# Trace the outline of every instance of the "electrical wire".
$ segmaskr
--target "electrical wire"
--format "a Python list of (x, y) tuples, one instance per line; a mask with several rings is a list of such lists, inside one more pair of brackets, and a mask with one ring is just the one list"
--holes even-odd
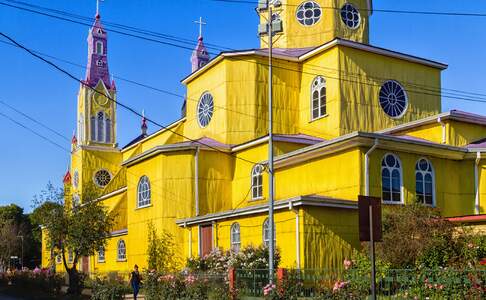
[(228, 155), (240, 160), (244, 161), (253, 165), (257, 163), (240, 157), (231, 153), (229, 153), (211, 145), (201, 142), (201, 141), (192, 139), (157, 122), (145, 116), (137, 111), (131, 107), (99, 91), (85, 83), (83, 80), (80, 80), (70, 73), (52, 62), (33, 52), (28, 48), (19, 43), (14, 39), (2, 32), (0, 32), (0, 35), (4, 37), (17, 46), (25, 51), (32, 56), (46, 63), (73, 80), (77, 82), (91, 90), (96, 93), (106, 98), (116, 104), (124, 108), (130, 112), (142, 118), (144, 118), (150, 123), (171, 132), (176, 135), (186, 139), (192, 142), (211, 149), (226, 155)]
[[(443, 11), (431, 11), (409, 10), (381, 9), (372, 8), (374, 9), (359, 8), (360, 11), (369, 12), (391, 13), (400, 14), (428, 15), (466, 17), (486, 17), (486, 13), (473, 13), (465, 12)], [(206, 0), (212, 2), (218, 2), (238, 4), (248, 4), (256, 6), (260, 3), (254, 1), (244, 0)], [(280, 5), (285, 7), (298, 7), (302, 5), (298, 4), (291, 4), (281, 3)], [(339, 10), (339, 11), (342, 9), (337, 7), (321, 6), (322, 9)]]
[[(441, 88), (443, 89), (440, 90), (435, 87), (432, 87), (415, 83), (401, 82), (420, 89), (424, 89), (430, 96), (440, 96), (451, 99), (461, 97), (461, 100), (476, 102), (485, 102), (486, 98), (473, 97), (476, 96), (482, 96), (486, 97), (486, 94), (481, 94), (472, 92)], [(92, 18), (85, 17), (58, 10), (53, 10), (39, 6), (31, 5), (29, 6), (40, 8), (46, 10), (62, 13), (67, 16), (77, 16), (77, 17), (89, 20), (95, 20)], [(10, 5), (3, 3), (4, 5), (34, 13), (39, 13), (39, 14), (51, 17), (57, 17), (29, 9), (25, 9), (17, 6)], [(125, 28), (137, 32), (143, 32), (143, 30), (128, 26), (114, 23), (120, 28)], [(161, 42), (162, 44), (180, 48), (192, 51), (192, 48), (182, 47), (178, 45), (170, 43)], [(131, 36), (147, 40), (147, 41), (159, 43), (160, 41), (152, 39), (146, 39), (141, 36), (129, 34)], [(91, 24), (78, 22), (64, 18), (60, 18), (61, 20), (68, 21), (72, 21), (81, 25), (92, 26)], [(333, 69), (329, 67), (305, 64), (306, 66), (315, 67), (321, 69)], [(162, 37), (167, 36), (164, 34), (152, 32), (152, 36), (157, 36)], [(175, 36), (170, 36), (172, 39), (181, 42), (185, 40)], [(286, 70), (296, 72), (297, 70), (275, 66), (275, 68), (285, 69)], [(15, 3), (22, 3), (25, 5), (29, 5), (24, 2), (9, 0), (3, 0)], [(377, 77), (366, 75), (367, 78), (375, 78), (379, 80), (384, 80), (384, 78)], [(230, 48), (218, 46), (217, 50), (224, 51), (223, 49), (232, 49)], [(422, 93), (421, 91), (409, 90), (413, 93)], [(441, 90), (454, 92), (453, 93), (445, 92), (438, 94)], [(210, 54), (215, 55), (219, 55), (219, 53), (208, 52)], [(313, 75), (320, 75), (307, 72), (301, 72)], [(122, 34), (124, 34), (116, 30), (113, 32)], [(335, 70), (339, 72), (347, 72), (343, 70)], [(359, 74), (353, 74), (359, 76), (363, 76)], [(262, 64), (257, 62), (256, 62), (251, 63)], [(330, 77), (334, 79), (341, 79), (337, 78)], [(465, 96), (460, 94), (468, 94)], [(485, 101), (476, 101), (478, 100), (485, 100)], [(111, 30), (107, 29), (105, 30), (109, 31)], [(347, 75), (353, 75), (352, 73)], [(1, 1), (0, 5), (2, 5)]]

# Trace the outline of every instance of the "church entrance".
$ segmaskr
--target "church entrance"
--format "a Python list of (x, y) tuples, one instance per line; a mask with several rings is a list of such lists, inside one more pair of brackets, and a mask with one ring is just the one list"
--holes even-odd
[(201, 233), (200, 232), (201, 238), (201, 243), (200, 248), (201, 246), (201, 251), (200, 255), (203, 256), (210, 254), (212, 250), (213, 246), (212, 225), (205, 225), (200, 227)]
[(86, 275), (89, 271), (89, 258), (87, 257), (82, 257), (81, 262), (82, 272), (86, 273)]

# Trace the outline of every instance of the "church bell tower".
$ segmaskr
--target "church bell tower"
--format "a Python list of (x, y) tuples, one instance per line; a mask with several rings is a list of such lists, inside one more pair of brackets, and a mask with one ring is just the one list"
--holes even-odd
[(259, 33), (261, 37), (261, 48), (267, 48), (266, 26), (268, 17), (268, 9), (272, 7), (272, 21), (274, 28), (279, 28), (279, 32), (274, 36), (274, 48), (298, 48), (317, 47), (338, 38), (350, 40), (362, 43), (369, 43), (369, 19), (372, 12), (372, 0), (263, 0), (259, 0), (257, 10), (260, 17)]
[(88, 38), (88, 59), (86, 77), (81, 86), (78, 97), (78, 126), (77, 130), (78, 134), (78, 144), (88, 146), (116, 147), (116, 89), (115, 82), (110, 80), (110, 76), (107, 56), (108, 52), (107, 39), (107, 34), (102, 25), (100, 15), (97, 13), (93, 26), (90, 28)]

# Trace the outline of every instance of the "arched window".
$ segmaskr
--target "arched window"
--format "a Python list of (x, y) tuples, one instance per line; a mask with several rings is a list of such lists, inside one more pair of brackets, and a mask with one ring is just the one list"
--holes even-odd
[(110, 119), (106, 119), (105, 122), (105, 142), (107, 143), (111, 143), (111, 121)]
[(96, 118), (93, 116), (92, 115), (90, 122), (91, 139), (92, 141), (96, 141)]
[(103, 55), (103, 43), (101, 41), (97, 41), (96, 44), (96, 54), (101, 55)]
[(84, 126), (84, 115), (82, 114), (80, 114), (78, 124), (78, 143), (82, 143), (85, 139)]
[(105, 251), (104, 247), (100, 247), (98, 251), (98, 262), (100, 263), (105, 262)]
[(126, 245), (124, 241), (125, 240), (119, 240), (117, 246), (117, 260), (120, 261), (125, 261), (126, 259)]
[(416, 182), (416, 194), (418, 202), (428, 205), (434, 206), (434, 195), (434, 174), (432, 164), (426, 159), (420, 159), (416, 164), (415, 168)]
[(105, 116), (103, 112), (98, 112), (97, 115), (97, 136), (96, 140), (100, 142), (103, 142), (104, 128)]
[(231, 246), (231, 250), (235, 252), (239, 252), (241, 244), (240, 233), (240, 225), (237, 223), (233, 223), (230, 230), (230, 238)]
[(397, 156), (390, 154), (386, 154), (382, 161), (382, 199), (384, 202), (395, 203), (402, 203), (402, 192), (401, 194), (402, 186), (401, 181), (402, 174), (401, 163)]
[(252, 199), (255, 200), (263, 198), (263, 177), (262, 179), (263, 167), (258, 164), (253, 167), (252, 172), (252, 177), (251, 175), (252, 181), (251, 185), (252, 193)]
[(139, 208), (148, 206), (151, 202), (151, 194), (149, 178), (146, 176), (142, 176), (139, 181), (137, 191), (137, 207)]
[[(263, 244), (267, 247), (269, 247), (270, 235), (270, 231), (269, 220), (270, 219), (266, 218), (263, 224), (262, 228)], [(276, 240), (276, 228), (274, 223), (274, 235), (273, 233), (274, 239), (274, 243)]]
[(311, 94), (312, 120), (322, 117), (326, 115), (326, 80), (321, 76), (319, 76), (314, 79), (311, 89)]

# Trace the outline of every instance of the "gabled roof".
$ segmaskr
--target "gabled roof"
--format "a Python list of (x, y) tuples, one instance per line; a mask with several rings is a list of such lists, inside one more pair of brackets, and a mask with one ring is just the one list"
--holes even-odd
[[(318, 47), (304, 48), (295, 48), (283, 49), (279, 48), (273, 49), (273, 57), (276, 59), (280, 59), (297, 62), (302, 62), (324, 51), (336, 46), (343, 46), (390, 57), (399, 59), (443, 70), (449, 67), (445, 64), (431, 60), (390, 50), (383, 48), (344, 39), (337, 38)], [(246, 50), (221, 52), (218, 56), (209, 62), (208, 64), (194, 72), (182, 80), (182, 83), (186, 84), (203, 72), (225, 58), (232, 57), (256, 55), (266, 57), (268, 56), (268, 49), (250, 49)]]
[(403, 124), (390, 128), (378, 131), (377, 133), (382, 133), (391, 134), (413, 128), (435, 123), (438, 123), (439, 119), (442, 121), (447, 120), (453, 120), (468, 123), (486, 126), (486, 116), (470, 113), (458, 110), (452, 110), (437, 115), (414, 121)]

